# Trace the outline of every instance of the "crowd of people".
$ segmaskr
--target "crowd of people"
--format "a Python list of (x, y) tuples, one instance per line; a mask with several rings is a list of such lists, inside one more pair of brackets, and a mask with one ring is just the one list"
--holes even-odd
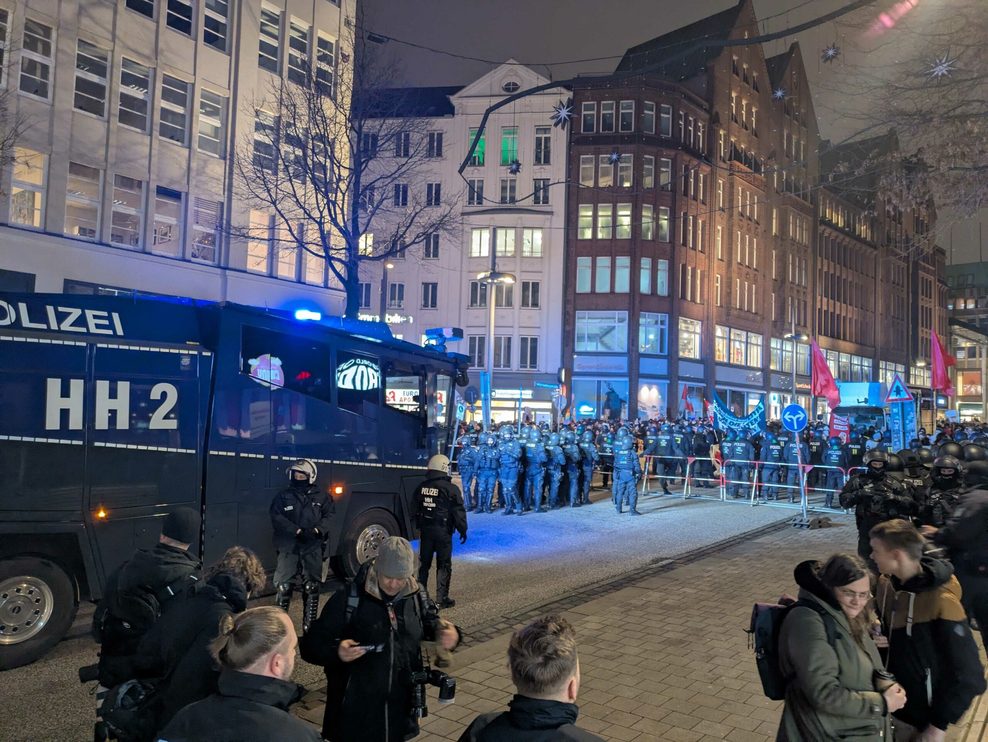
[[(626, 426), (599, 420), (579, 430), (568, 426), (557, 432), (504, 426), (494, 434), (463, 430), (457, 452), (463, 491), (451, 479), (449, 458), (434, 455), (416, 492), (415, 520), (422, 537), (419, 556), (405, 538), (390, 536), (354, 578), (334, 591), (319, 613), (317, 585), (306, 587), (301, 641), (286, 610), (290, 591), (276, 579), (276, 606), (246, 607), (267, 582), (263, 566), (252, 552), (235, 545), (205, 572), (190, 551), (202, 524), (198, 513), (181, 507), (165, 518), (157, 547), (139, 552), (112, 575), (93, 624), (100, 645), (97, 738), (127, 741), (320, 740), (320, 733), (288, 712), (303, 690), (291, 680), (296, 656), (325, 669), (327, 701), (321, 739), (402, 741), (417, 736), (425, 707), (425, 686), (438, 686), (440, 701), (452, 700), (456, 682), (442, 671), (463, 634), (439, 612), (456, 604), (449, 596), (453, 534), (467, 540), (467, 512), (490, 512), (498, 500), (509, 514), (559, 506), (561, 486), (571, 506), (587, 504), (591, 479), (597, 469), (610, 476), (615, 508), (636, 510), (637, 483), (647, 467), (667, 477), (686, 477), (693, 458), (705, 453), (712, 469), (693, 470), (694, 479), (741, 481), (740, 462), (766, 462), (749, 473), (760, 486), (780, 444), (775, 426), (757, 435), (722, 434), (704, 422), (644, 422)], [(788, 681), (778, 740), (853, 738), (940, 742), (986, 685), (968, 617), (988, 644), (988, 487), (985, 429), (940, 430), (932, 441), (918, 437), (910, 448), (893, 455), (881, 435), (859, 430), (846, 442), (827, 438), (825, 451), (861, 444), (858, 473), (845, 458), (836, 467), (852, 476), (831, 484), (841, 507), (854, 511), (859, 534), (857, 556), (839, 554), (822, 563), (807, 560), (794, 570), (801, 595), (779, 634), (780, 665)], [(461, 740), (542, 739), (599, 739), (576, 727), (580, 670), (573, 627), (557, 616), (548, 615), (515, 632), (507, 652), (517, 693), (506, 712), (482, 715), (468, 724)], [(333, 505), (313, 486), (316, 465), (302, 460), (288, 467), (289, 486), (274, 499), (271, 511), (280, 575), (303, 573), (303, 583), (318, 579), (313, 544), (324, 538)], [(809, 447), (822, 433), (813, 428), (785, 444)], [(438, 566), (436, 601), (431, 600), (428, 585), (433, 558)]]

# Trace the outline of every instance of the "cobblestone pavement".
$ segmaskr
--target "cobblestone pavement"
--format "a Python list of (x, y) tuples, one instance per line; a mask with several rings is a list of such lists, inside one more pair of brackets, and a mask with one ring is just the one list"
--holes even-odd
[[(782, 705), (764, 698), (744, 631), (753, 602), (796, 592), (791, 569), (804, 558), (824, 558), (837, 551), (853, 551), (856, 540), (852, 521), (835, 517), (835, 527), (821, 530), (765, 529), (746, 539), (734, 539), (717, 548), (636, 571), (637, 580), (615, 582), (616, 589), (576, 604), (567, 599), (544, 607), (542, 612), (559, 609), (573, 623), (578, 634), (583, 681), (579, 699), (579, 725), (609, 740), (735, 742), (774, 740)], [(441, 707), (431, 693), (429, 718), (423, 719), (421, 741), (455, 740), (478, 713), (504, 709), (513, 692), (505, 656), (509, 630), (456, 653), (456, 666), (450, 671), (457, 679), (456, 703)], [(947, 738), (953, 742), (988, 740), (985, 729), (988, 700), (982, 698)], [(322, 704), (317, 693), (306, 699), (301, 715), (314, 721), (322, 720)], [(513, 624), (521, 626), (530, 611)]]

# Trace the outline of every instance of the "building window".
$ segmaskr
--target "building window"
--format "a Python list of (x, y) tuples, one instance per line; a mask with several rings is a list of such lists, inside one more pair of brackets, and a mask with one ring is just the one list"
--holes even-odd
[(422, 285), (422, 309), (437, 309), (438, 283), (437, 282), (424, 282)]
[(533, 202), (536, 205), (549, 205), (549, 191), (550, 179), (546, 178), (539, 179), (534, 179)]
[(101, 193), (101, 170), (70, 161), (66, 197), (66, 210), (64, 228), (64, 234), (88, 240), (98, 240)]
[(515, 254), (515, 243), (516, 231), (514, 227), (509, 228), (496, 228), (495, 232), (496, 250), (497, 257), (513, 257)]
[(486, 228), (472, 228), (471, 235), (470, 257), (489, 257), (490, 234), (490, 230)]
[(597, 186), (601, 187), (609, 187), (613, 186), (614, 165), (610, 162), (610, 155), (599, 155), (598, 180)]
[(429, 132), (427, 139), (427, 157), (432, 158), (439, 158), (443, 157), (443, 132)]
[(577, 264), (576, 293), (590, 293), (591, 289), (592, 257), (577, 257)]
[(439, 259), (440, 255), (439, 243), (440, 239), (439, 233), (431, 233), (426, 235), (423, 247), (423, 259)]
[(593, 187), (595, 182), (595, 161), (596, 159), (594, 155), (580, 155), (580, 171), (579, 169), (580, 186)]
[(619, 256), (615, 258), (615, 269), (614, 292), (620, 294), (625, 294), (630, 292), (630, 278), (631, 258), (628, 256)]
[(108, 51), (79, 38), (77, 47), (74, 102), (74, 107), (78, 110), (85, 111), (101, 118), (105, 115), (105, 108), (107, 88)]
[(641, 240), (650, 240), (654, 239), (655, 225), (654, 207), (650, 204), (643, 204), (641, 218)]
[(680, 317), (678, 321), (679, 337), (679, 355), (682, 358), (695, 359), (701, 359), (701, 346), (702, 322), (684, 317)]
[(21, 56), (20, 91), (47, 100), (51, 97), (51, 72), (53, 59), (52, 28), (31, 19), (25, 19)]
[(369, 282), (361, 282), (358, 286), (358, 308), (363, 309), (369, 309), (371, 302), (371, 293), (372, 287)]
[(387, 307), (390, 309), (402, 309), (404, 306), (404, 283), (388, 283), (388, 296)]
[(167, 5), (166, 22), (167, 26), (181, 33), (192, 36), (192, 3), (188, 0), (167, 0)]
[(502, 127), (501, 134), (501, 143), (500, 164), (503, 166), (508, 166), (514, 161), (518, 159), (518, 130), (516, 126), (510, 127)]
[(664, 259), (657, 259), (656, 289), (656, 294), (660, 296), (669, 296), (669, 261)]
[(658, 209), (658, 218), (657, 222), (658, 230), (658, 240), (661, 242), (670, 242), (671, 235), (670, 220), (670, 211), (669, 207), (660, 206)]
[(630, 239), (632, 228), (632, 204), (628, 203), (619, 203), (617, 206), (617, 218), (615, 228), (615, 238), (620, 239)]
[(149, 18), (154, 18), (155, 12), (155, 0), (126, 0), (126, 7), (139, 13)]
[(541, 258), (543, 255), (543, 230), (540, 228), (525, 228), (522, 232), (523, 237), (522, 248), (522, 257), (535, 258)]
[(611, 285), (611, 258), (606, 256), (596, 256), (595, 284), (594, 289), (595, 293), (610, 293)]
[(633, 186), (633, 155), (629, 154), (621, 154), (618, 165), (618, 175), (617, 186), (627, 188)]
[(263, 211), (250, 209), (250, 224), (247, 242), (247, 270), (255, 273), (268, 274), (270, 270), (270, 256), (271, 216)]
[(719, 261), (724, 259), (723, 250), (723, 227), (717, 224), (715, 232), (715, 245), (716, 257)]
[(6, 67), (8, 60), (8, 54), (9, 14), (7, 10), (0, 8), (0, 87), (6, 87), (8, 80), (7, 81)]
[(716, 363), (729, 363), (729, 330), (726, 326), (715, 325), (714, 359)]
[(536, 127), (535, 132), (535, 156), (534, 165), (547, 165), (551, 164), (551, 127)]
[[(253, 164), (258, 167), (269, 171), (273, 173), (276, 169), (276, 154), (274, 145), (276, 133), (275, 119), (273, 114), (258, 109), (256, 114), (253, 143)], [(360, 195), (360, 208), (366, 210), (372, 205), (374, 192), (372, 187), (364, 190)]]
[(497, 336), (494, 338), (493, 355), (493, 367), (500, 369), (509, 369), (511, 366), (511, 346), (512, 336)]
[(484, 201), (484, 181), (481, 179), (469, 179), (467, 182), (468, 186), (467, 201), (467, 205), (483, 205)]
[(486, 336), (468, 336), (468, 353), (470, 360), (470, 366), (476, 368), (483, 368), (486, 364)]
[(581, 133), (595, 133), (596, 111), (596, 102), (583, 102), (582, 106), (581, 125)]
[(189, 95), (191, 87), (190, 83), (163, 74), (162, 83), (161, 106), (159, 132), (160, 136), (184, 146), (187, 142), (187, 128), (189, 108)]
[(407, 206), (408, 200), (408, 185), (404, 183), (396, 183), (393, 187), (393, 206), (398, 207), (403, 207)]
[(645, 155), (643, 158), (643, 188), (648, 189), (654, 188), (655, 182), (655, 157), (650, 155)]
[(223, 159), (224, 153), (227, 98), (202, 88), (200, 95), (198, 132), (198, 149)]
[(521, 308), (540, 308), (540, 281), (522, 281), (522, 289)]
[(153, 222), (153, 252), (174, 257), (181, 257), (182, 236), (183, 194), (179, 191), (161, 186), (156, 186)]
[(662, 137), (672, 137), (672, 121), (673, 113), (672, 106), (667, 104), (660, 104), (660, 127), (659, 132)]
[(619, 110), (619, 132), (631, 132), (634, 128), (634, 100), (621, 100)]
[(643, 102), (642, 123), (644, 133), (655, 134), (655, 103), (647, 101)]
[(601, 109), (600, 132), (605, 133), (614, 132), (615, 128), (615, 101), (601, 101)]
[(575, 352), (605, 352), (626, 353), (628, 349), (628, 311), (577, 311), (575, 323)]
[(519, 368), (526, 370), (536, 370), (538, 367), (538, 345), (539, 341), (538, 337), (532, 337), (522, 336), (520, 339), (520, 351)]
[(517, 197), (517, 179), (513, 178), (502, 178), (500, 181), (500, 204), (512, 204), (516, 203)]
[[(222, 224), (222, 202), (195, 197), (193, 201), (192, 236), (190, 259), (212, 264), (216, 263), (218, 255), (218, 249)], [(318, 258), (310, 254), (309, 258)]]
[(661, 190), (670, 191), (672, 190), (672, 160), (667, 158), (659, 158), (659, 186)]
[[(482, 166), (485, 164), (486, 144), (486, 131), (480, 135), (469, 161), (469, 166), (474, 167)], [(469, 142), (472, 144), (477, 137), (478, 128), (471, 128), (470, 133)]]
[(584, 204), (580, 204), (578, 208), (578, 239), (592, 239), (593, 235), (593, 205)]
[(411, 137), (410, 132), (400, 132), (395, 135), (394, 145), (394, 157), (399, 158), (409, 158), (411, 149), (410, 144)]
[(597, 230), (596, 235), (597, 239), (611, 239), (613, 230), (613, 204), (599, 204), (597, 208)]
[(715, 305), (719, 307), (722, 306), (722, 276), (719, 274), (715, 274)]
[(142, 181), (119, 175), (114, 175), (114, 186), (113, 190), (110, 240), (112, 244), (130, 248), (137, 248), (141, 247), (144, 224), (144, 185)]
[(275, 74), (280, 74), (280, 44), (282, 15), (279, 10), (263, 5), (262, 4), (260, 17), (259, 38), (259, 50), (258, 63), (259, 67)]
[(660, 355), (666, 355), (668, 351), (668, 315), (664, 313), (654, 313), (642, 312), (639, 317), (639, 350), (641, 354)]
[(39, 152), (15, 146), (10, 201), (10, 223), (22, 226), (42, 228), (44, 220), (44, 201), (46, 189), (47, 167), (47, 155)]
[(427, 183), (426, 204), (428, 206), (439, 206), (441, 203), (441, 183)]
[(487, 306), (487, 284), (479, 281), (470, 281), (469, 288), (469, 308), (479, 308)]
[(644, 257), (640, 259), (640, 280), (639, 293), (646, 295), (651, 294), (651, 283), (652, 259)]
[(322, 95), (331, 98), (335, 98), (335, 85), (336, 41), (320, 32), (317, 36), (316, 61), (316, 81), (318, 88)]
[(205, 0), (204, 7), (204, 18), (203, 39), (204, 43), (222, 52), (227, 52), (228, 16), (228, 0)]
[(310, 73), (310, 57), (309, 26), (293, 18), (289, 23), (287, 74), (289, 81), (301, 86), (307, 86)]

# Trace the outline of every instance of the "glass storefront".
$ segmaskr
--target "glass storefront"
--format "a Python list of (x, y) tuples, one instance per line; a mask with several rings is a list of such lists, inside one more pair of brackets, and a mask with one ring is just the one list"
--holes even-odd
[(629, 407), (629, 384), (627, 380), (613, 379), (589, 379), (573, 378), (573, 403), (572, 414), (575, 419), (602, 418), (614, 420), (627, 418)]
[(667, 395), (668, 381), (646, 381), (640, 381), (638, 395), (638, 419), (655, 419), (666, 416), (668, 405), (668, 399)]

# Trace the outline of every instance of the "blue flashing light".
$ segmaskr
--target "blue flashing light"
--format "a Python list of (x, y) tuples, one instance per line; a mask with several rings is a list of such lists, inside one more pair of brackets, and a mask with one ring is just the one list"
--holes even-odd
[(299, 309), (294, 312), (294, 316), (296, 320), (305, 321), (319, 321), (323, 318), (320, 312), (307, 309)]

